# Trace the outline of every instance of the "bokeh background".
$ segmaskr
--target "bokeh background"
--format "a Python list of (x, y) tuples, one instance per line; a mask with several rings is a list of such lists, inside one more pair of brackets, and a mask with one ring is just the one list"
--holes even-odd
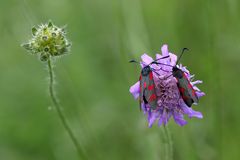
[(57, 81), (55, 87), (64, 112), (81, 145), (85, 150), (90, 160), (153, 160), (166, 159), (166, 155), (170, 152), (167, 148), (168, 144), (162, 127), (158, 128), (157, 124), (149, 130), (144, 116), (139, 110), (138, 102), (133, 99), (129, 92), (129, 87), (137, 81), (140, 71), (140, 67), (127, 62), (133, 58), (138, 59), (145, 52), (152, 56), (159, 52), (161, 45), (168, 43), (170, 52), (179, 53), (183, 47), (188, 47), (191, 51), (185, 54), (181, 62), (189, 68), (196, 75), (196, 79), (200, 79), (205, 82), (199, 86), (206, 94), (194, 108), (203, 113), (204, 119), (188, 119), (189, 124), (181, 128), (171, 120), (168, 126), (172, 138), (173, 152), (173, 160), (240, 160), (240, 120), (239, 116), (240, 106), (239, 82), (240, 78), (240, 24), (239, 20), (240, 12), (240, 2), (236, 0), (206, 0), (198, 1), (186, 0), (182, 1), (172, 0), (42, 0), (0, 0), (0, 7), (0, 160), (78, 160), (75, 148), (63, 128), (48, 96), (47, 89), (48, 82), (46, 66), (35, 57), (28, 54), (20, 45), (31, 37), (31, 27), (38, 24), (47, 22), (50, 18), (58, 26), (67, 24), (68, 37), (73, 44), (71, 54), (55, 61), (55, 74)]

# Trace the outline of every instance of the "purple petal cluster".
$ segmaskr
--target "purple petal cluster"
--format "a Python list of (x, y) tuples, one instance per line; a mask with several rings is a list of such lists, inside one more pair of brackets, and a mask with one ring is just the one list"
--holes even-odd
[[(185, 113), (190, 118), (194, 117), (199, 118), (203, 118), (202, 112), (195, 111), (187, 106), (182, 99), (177, 86), (177, 81), (172, 75), (172, 67), (164, 65), (163, 64), (167, 64), (172, 66), (176, 65), (177, 57), (175, 54), (168, 52), (168, 45), (163, 45), (161, 49), (162, 54), (156, 54), (156, 59), (169, 55), (169, 58), (161, 59), (157, 61), (162, 64), (152, 64), (151, 66), (155, 71), (153, 73), (157, 96), (157, 103), (158, 105), (156, 110), (151, 110), (149, 105), (145, 105), (143, 102), (141, 105), (142, 110), (147, 117), (149, 126), (150, 128), (156, 120), (159, 126), (166, 125), (171, 117), (172, 117), (178, 125), (182, 126), (188, 123), (184, 118)], [(200, 89), (196, 87), (196, 84), (203, 83), (200, 80), (192, 81), (194, 75), (191, 75), (189, 71), (186, 67), (180, 64), (176, 66), (183, 71), (184, 71), (187, 77), (195, 90), (198, 97), (199, 98), (205, 95)], [(130, 87), (130, 92), (134, 97), (136, 99), (140, 96), (140, 83), (139, 81)], [(144, 53), (141, 57), (142, 61), (141, 62), (142, 69), (145, 66), (150, 64), (153, 60), (151, 57)]]

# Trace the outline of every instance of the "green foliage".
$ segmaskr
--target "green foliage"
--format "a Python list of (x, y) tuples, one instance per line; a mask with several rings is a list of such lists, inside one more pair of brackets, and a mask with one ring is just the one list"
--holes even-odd
[[(37, 61), (35, 57), (26, 54), (26, 50), (18, 46), (31, 36), (31, 27), (51, 19), (56, 25), (67, 24), (68, 37), (73, 44), (70, 55), (55, 62), (55, 68), (57, 80), (55, 87), (58, 96), (71, 126), (79, 141), (91, 160), (159, 160), (167, 151), (163, 148), (167, 145), (161, 128), (154, 127), (149, 130), (144, 116), (139, 110), (138, 101), (135, 101), (128, 91), (130, 86), (138, 79), (140, 71), (139, 66), (127, 63), (132, 59), (140, 60), (139, 56), (145, 52), (152, 56), (157, 52), (162, 44), (167, 43), (171, 51), (178, 53), (184, 46), (191, 50), (180, 60), (192, 72), (196, 74), (196, 79), (201, 79), (204, 83), (198, 87), (206, 94), (194, 108), (204, 113), (204, 120), (192, 119), (185, 127), (180, 127), (171, 121), (169, 125), (173, 141), (174, 159), (179, 160), (240, 160), (239, 145), (240, 128), (239, 69), (240, 48), (238, 44), (240, 35), (239, 8), (240, 2), (236, 0), (229, 1), (219, 0), (187, 1), (139, 0), (62, 0), (42, 1), (24, 0), (10, 0), (1, 2), (0, 9), (0, 90), (0, 160), (77, 160), (76, 150), (65, 133), (48, 96), (47, 91), (48, 80), (46, 80), (47, 74), (42, 64)], [(29, 43), (24, 48), (30, 48)]]

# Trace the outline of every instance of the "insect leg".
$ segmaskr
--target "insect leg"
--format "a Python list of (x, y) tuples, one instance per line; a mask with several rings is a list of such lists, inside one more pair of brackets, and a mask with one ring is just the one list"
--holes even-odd
[(161, 75), (155, 71), (157, 71), (158, 70), (152, 69), (153, 72), (159, 76)]
[(171, 74), (165, 78), (163, 79), (165, 80), (172, 76), (174, 74)]

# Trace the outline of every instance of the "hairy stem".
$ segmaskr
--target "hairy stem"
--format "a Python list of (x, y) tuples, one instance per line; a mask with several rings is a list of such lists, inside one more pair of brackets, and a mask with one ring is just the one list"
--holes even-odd
[(74, 135), (72, 130), (68, 124), (66, 119), (62, 111), (59, 103), (58, 102), (56, 97), (54, 93), (54, 89), (53, 86), (54, 82), (53, 71), (51, 59), (49, 59), (48, 62), (49, 78), (50, 78), (49, 89), (49, 93), (52, 101), (56, 109), (58, 115), (61, 121), (64, 128), (70, 137), (78, 153), (79, 157), (83, 160), (87, 159), (87, 158), (79, 144), (76, 137)]

